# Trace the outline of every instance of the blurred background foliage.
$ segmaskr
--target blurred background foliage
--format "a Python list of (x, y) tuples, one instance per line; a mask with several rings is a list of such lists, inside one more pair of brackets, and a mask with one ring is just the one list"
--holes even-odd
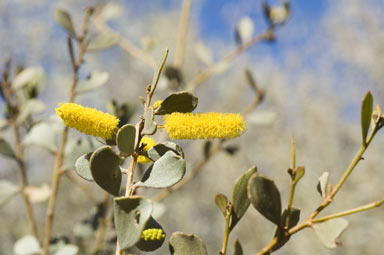
[[(359, 110), (361, 99), (367, 90), (371, 90), (377, 103), (384, 104), (384, 3), (379, 0), (304, 1), (291, 0), (292, 13), (287, 23), (277, 29), (275, 42), (261, 42), (237, 57), (226, 70), (203, 82), (195, 91), (200, 103), (196, 111), (241, 112), (254, 98), (243, 71), (248, 68), (256, 79), (258, 86), (265, 90), (265, 99), (248, 118), (248, 130), (245, 135), (226, 144), (240, 148), (234, 153), (220, 152), (208, 162), (194, 180), (162, 201), (163, 215), (157, 218), (168, 234), (177, 231), (197, 234), (206, 242), (209, 253), (218, 253), (221, 245), (223, 222), (219, 211), (214, 204), (215, 193), (220, 192), (229, 195), (235, 179), (253, 164), (257, 165), (260, 172), (274, 179), (281, 192), (283, 201), (287, 200), (289, 188), (288, 162), (290, 137), (295, 135), (297, 150), (297, 163), (306, 167), (306, 175), (297, 188), (294, 205), (302, 209), (302, 217), (309, 214), (322, 200), (316, 190), (317, 181), (322, 172), (329, 171), (331, 184), (336, 182), (359, 147), (360, 139)], [(54, 19), (54, 10), (58, 8), (66, 10), (71, 14), (75, 25), (79, 30), (85, 7), (95, 5), (95, 1), (1, 0), (0, 8), (0, 61), (10, 58), (15, 66), (41, 66), (45, 72), (45, 87), (39, 98), (47, 104), (46, 111), (34, 119), (45, 119), (52, 115), (58, 102), (66, 102), (73, 72), (67, 50), (66, 34)], [(254, 34), (262, 33), (267, 27), (260, 1), (240, 0), (193, 0), (184, 59), (181, 69), (183, 81), (189, 81), (208, 66), (216, 62), (236, 47), (235, 28), (243, 17), (250, 16), (254, 25)], [(108, 8), (103, 17), (110, 28), (155, 60), (160, 59), (164, 48), (170, 48), (169, 66), (174, 63), (181, 4), (178, 0), (155, 1), (97, 1)], [(79, 76), (84, 79), (93, 71), (109, 72), (109, 79), (106, 85), (95, 91), (78, 97), (77, 103), (107, 111), (107, 101), (114, 99), (119, 103), (128, 102), (140, 108), (139, 96), (144, 94), (147, 85), (151, 82), (154, 67), (128, 53), (119, 46), (104, 51), (87, 54)], [(383, 208), (348, 217), (350, 228), (342, 237), (343, 245), (336, 250), (328, 251), (319, 242), (312, 231), (306, 230), (298, 234), (275, 254), (377, 254), (381, 247), (384, 219)], [(327, 212), (336, 212), (373, 201), (381, 197), (384, 191), (382, 182), (384, 178), (382, 153), (384, 149), (383, 136), (379, 134), (352, 176)], [(92, 193), (87, 195), (69, 178), (63, 178), (60, 187), (53, 231), (54, 235), (73, 238), (74, 226), (94, 213), (95, 201), (103, 201), (104, 191), (74, 176)], [(0, 209), (0, 254), (11, 254), (14, 242), (29, 231), (21, 196)], [(273, 234), (273, 226), (254, 210), (249, 210), (232, 234), (241, 240), (245, 254), (252, 254), (266, 244)], [(50, 183), (54, 158), (48, 152), (35, 146), (26, 148), (25, 159), (31, 185), (40, 186), (42, 182)], [(204, 141), (184, 141), (179, 143), (184, 149), (188, 171), (204, 157), (203, 150)], [(0, 178), (18, 183), (16, 163), (0, 157)], [(34, 204), (41, 235), (45, 217), (46, 203)], [(154, 100), (162, 99), (172, 91), (164, 85)], [(91, 35), (97, 36), (98, 28), (94, 23), (90, 28)], [(166, 244), (155, 254), (168, 254)], [(80, 137), (79, 133), (71, 130), (71, 137)], [(138, 111), (133, 117), (135, 122), (139, 115)], [(13, 136), (9, 131), (2, 136)]]

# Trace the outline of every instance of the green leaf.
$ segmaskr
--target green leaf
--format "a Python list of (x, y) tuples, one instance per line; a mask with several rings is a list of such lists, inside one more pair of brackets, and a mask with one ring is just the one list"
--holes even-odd
[(110, 76), (108, 72), (103, 72), (95, 71), (91, 73), (89, 77), (86, 79), (80, 82), (76, 88), (76, 93), (78, 93), (78, 94), (87, 92), (92, 91), (103, 86), (107, 82), (108, 82)]
[(93, 179), (90, 167), (90, 159), (93, 153), (94, 152), (90, 152), (88, 153), (83, 155), (78, 158), (75, 164), (75, 170), (78, 175), (84, 179), (88, 181), (94, 181), (94, 179)]
[(5, 204), (14, 196), (20, 191), (20, 188), (12, 183), (8, 181), (4, 180), (0, 180), (0, 207)]
[(69, 13), (65, 11), (60, 9), (56, 9), (54, 13), (54, 17), (57, 23), (61, 25), (66, 31), (69, 35), (75, 38), (77, 37), (76, 34), (75, 29), (74, 29), (70, 14)]
[[(281, 248), (290, 238), (290, 236), (286, 237), (282, 231), (281, 228), (277, 227), (275, 228), (274, 237), (278, 237), (281, 239), (280, 240), (277, 245), (272, 248), (272, 251), (275, 251)], [(295, 226), (299, 222), (300, 218), (300, 209), (293, 207), (291, 207), (290, 215), (289, 228), (288, 226), (289, 229)], [(285, 225), (288, 213), (288, 209), (284, 209), (282, 216), (282, 224), (284, 224)]]
[(95, 147), (90, 137), (83, 137), (81, 138), (68, 140), (64, 153), (64, 158), (63, 169), (73, 169), (79, 157), (83, 155), (93, 151)]
[(305, 168), (302, 166), (298, 166), (294, 171), (294, 182), (297, 183), (305, 174)]
[(149, 107), (147, 111), (144, 115), (145, 120), (144, 125), (144, 127), (142, 133), (144, 135), (152, 135), (156, 132), (157, 128), (157, 123), (155, 122), (154, 121), (153, 107)]
[(232, 254), (237, 255), (243, 255), (243, 250), (241, 244), (238, 239), (237, 237), (234, 242), (234, 253)]
[(230, 229), (232, 230), (239, 221), (244, 214), (248, 208), (250, 204), (250, 200), (248, 198), (248, 194), (247, 190), (248, 182), (250, 178), (253, 174), (257, 172), (257, 167), (253, 166), (237, 179), (233, 187), (232, 194), (232, 199), (233, 207), (232, 212)]
[(182, 92), (177, 92), (172, 94), (169, 96), (164, 100), (156, 111), (155, 114), (160, 115), (169, 114), (174, 112), (178, 112), (185, 113), (192, 112), (197, 106), (198, 102), (198, 98), (194, 96), (190, 93), (185, 91), (180, 91)]
[(16, 90), (23, 88), (28, 85), (32, 83), (36, 85), (43, 83), (45, 76), (43, 68), (38, 66), (32, 66), (34, 67), (29, 67), (24, 69), (19, 73), (16, 75), (12, 83), (12, 87), (15, 91)]
[(183, 177), (185, 173), (186, 169), (186, 165), (184, 159), (172, 151), (168, 151), (159, 159), (146, 171), (142, 180), (136, 184), (138, 186), (156, 188), (166, 188), (171, 186), (175, 184), (180, 181)]
[(201, 238), (196, 235), (192, 234), (188, 234), (180, 232), (174, 232), (171, 236), (169, 242), (170, 246), (169, 246), (171, 254), (174, 255), (208, 255), (208, 253), (205, 245)]
[(319, 192), (323, 199), (327, 196), (328, 182), (329, 173), (328, 172), (324, 172), (319, 178), (317, 186), (317, 191)]
[(256, 80), (255, 80), (253, 75), (251, 71), (248, 69), (246, 69), (245, 72), (246, 77), (248, 84), (254, 91), (255, 92), (257, 93), (258, 92), (258, 88)]
[(253, 206), (265, 217), (272, 222), (279, 226), (281, 225), (281, 200), (279, 191), (273, 181), (265, 177), (258, 173), (254, 173), (249, 180), (248, 185), (248, 196)]
[(111, 146), (102, 146), (95, 151), (92, 155), (90, 159), (90, 167), (93, 179), (99, 186), (114, 196), (118, 196), (121, 184), (121, 180), (122, 176), (120, 168), (120, 164), (122, 160), (113, 150)]
[(142, 232), (147, 223), (151, 216), (152, 210), (152, 203), (150, 199), (144, 197), (138, 196), (134, 196), (130, 197), (123, 197), (114, 199), (114, 216), (115, 224), (119, 246), (121, 250), (125, 250), (133, 246), (140, 240)]
[[(161, 247), (165, 240), (165, 238), (164, 238), (160, 240), (145, 240), (142, 238), (141, 237), (139, 241), (136, 245), (136, 247), (142, 251), (147, 251), (145, 252), (153, 251)], [(148, 220), (148, 221), (144, 229), (144, 230), (153, 228), (158, 229), (162, 229), (164, 234), (165, 234), (164, 230), (160, 224), (152, 217)]]
[(118, 147), (120, 151), (126, 154), (127, 156), (132, 154), (133, 153), (135, 149), (136, 135), (136, 129), (135, 125), (127, 124), (122, 127), (119, 130), (116, 137), (116, 142)]
[(147, 157), (151, 159), (152, 161), (156, 161), (162, 157), (166, 152), (171, 151), (175, 152), (175, 153), (183, 158), (184, 158), (184, 154), (182, 148), (176, 144), (172, 142), (167, 142), (169, 141), (162, 143), (158, 144), (151, 148), (147, 151)]
[(314, 224), (312, 228), (313, 228), (317, 236), (322, 243), (325, 247), (331, 249), (336, 248), (338, 244), (341, 244), (338, 240), (341, 234), (345, 231), (349, 224), (348, 221), (343, 218), (334, 218), (336, 219), (329, 220), (322, 223), (318, 223)]
[(16, 159), (16, 156), (13, 150), (7, 141), (2, 137), (0, 137), (0, 154), (4, 155), (3, 156), (11, 158)]
[(372, 115), (373, 107), (373, 98), (370, 92), (368, 91), (364, 98), (362, 102), (361, 109), (361, 118), (362, 138), (362, 142), (365, 146), (366, 143), (366, 140), (369, 129), (370, 124)]
[(121, 39), (120, 35), (115, 33), (108, 32), (104, 32), (102, 33), (101, 33), (94, 39), (90, 42), (87, 48), (87, 51), (98, 51), (113, 47), (114, 46), (119, 43), (119, 42)]
[(57, 150), (58, 142), (57, 138), (63, 127), (62, 123), (55, 122), (49, 121), (45, 121), (34, 125), (30, 131), (27, 134), (24, 139), (23, 143), (26, 145), (36, 145), (42, 147), (46, 149), (54, 152)]
[(13, 251), (14, 255), (31, 255), (40, 254), (40, 247), (39, 243), (37, 239), (31, 235), (27, 235), (23, 237), (16, 242), (13, 248)]
[(226, 214), (227, 216), (227, 211), (228, 199), (224, 194), (220, 193), (217, 193), (215, 197), (215, 202), (217, 206), (220, 210), (225, 218)]
[(37, 114), (42, 112), (46, 109), (46, 105), (41, 101), (33, 99), (30, 99), (23, 105), (21, 111), (18, 116), (16, 122), (19, 124), (23, 123), (29, 116), (33, 114)]

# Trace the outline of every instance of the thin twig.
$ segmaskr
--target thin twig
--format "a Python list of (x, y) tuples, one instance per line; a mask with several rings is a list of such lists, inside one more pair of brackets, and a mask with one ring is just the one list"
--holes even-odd
[[(38, 234), (36, 220), (34, 216), (33, 208), (28, 195), (25, 191), (25, 189), (28, 185), (28, 180), (25, 167), (24, 160), (24, 147), (21, 141), (20, 129), (19, 125), (16, 120), (17, 120), (17, 116), (20, 110), (16, 101), (15, 107), (12, 103), (12, 99), (13, 91), (10, 86), (8, 80), (8, 76), (9, 70), (6, 71), (3, 76), (3, 81), (1, 84), (6, 102), (7, 105), (11, 112), (10, 114), (11, 116), (10, 123), (13, 129), (15, 141), (16, 149), (16, 159), (18, 166), (18, 170), (21, 181), (21, 191), (22, 195), (26, 208), (29, 225), (31, 229), (31, 234), (37, 238)], [(13, 113), (13, 108), (16, 107), (16, 114)]]
[(222, 246), (222, 248), (220, 252), (221, 255), (226, 255), (227, 248), (228, 244), (229, 236), (231, 231), (230, 229), (230, 225), (232, 210), (232, 206), (230, 205), (226, 208), (228, 208), (227, 214), (225, 216), (225, 223), (224, 236)]
[[(45, 233), (43, 245), (42, 255), (48, 255), (49, 243), (50, 245), (52, 227), (54, 216), (54, 211), (56, 202), (57, 192), (59, 185), (64, 156), (64, 152), (66, 145), (68, 137), (68, 127), (65, 127), (62, 133), (59, 150), (57, 151), (54, 170), (52, 180), (51, 191), (51, 195), (49, 200), (46, 214)], [(83, 60), (86, 50), (86, 42), (85, 38), (87, 34), (88, 30), (88, 25), (90, 17), (93, 12), (93, 8), (88, 8), (86, 11), (82, 26), (82, 35), (77, 39), (78, 47), (78, 53), (76, 61), (74, 62), (72, 84), (70, 90), (70, 97), (69, 102), (74, 102), (76, 95), (76, 87), (78, 83), (79, 75), (79, 70)], [(70, 57), (72, 53), (73, 49), (69, 45)]]
[(185, 50), (186, 40), (188, 29), (189, 18), (191, 9), (191, 0), (184, 0), (183, 2), (182, 9), (180, 17), (179, 30), (178, 34), (176, 50), (175, 57), (175, 61), (174, 63), (175, 67), (179, 68), (181, 67), (183, 63)]
[(191, 92), (192, 91), (196, 90), (203, 82), (215, 74), (216, 71), (222, 67), (222, 65), (231, 63), (234, 59), (249, 48), (258, 43), (262, 41), (266, 40), (270, 38), (272, 33), (273, 33), (273, 30), (269, 29), (267, 31), (238, 46), (237, 48), (232, 51), (215, 64), (213, 64), (206, 69), (195, 76), (188, 84), (188, 88)]
[[(118, 44), (120, 48), (124, 50), (129, 54), (136, 58), (148, 66), (153, 69), (156, 69), (157, 65), (155, 60), (149, 55), (144, 51), (132, 44), (131, 42), (124, 38), (119, 34), (120, 38)], [(111, 33), (118, 34), (117, 32), (113, 30), (109, 27), (107, 25), (103, 20), (101, 16), (102, 15), (96, 15), (93, 20), (96, 28), (102, 33)]]

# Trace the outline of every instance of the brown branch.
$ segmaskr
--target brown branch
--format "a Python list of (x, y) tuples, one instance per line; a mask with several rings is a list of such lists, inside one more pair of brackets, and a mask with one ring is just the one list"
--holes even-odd
[(269, 40), (273, 35), (273, 30), (269, 29), (267, 31), (238, 46), (237, 48), (232, 51), (215, 64), (213, 64), (206, 69), (195, 76), (188, 84), (189, 90), (193, 91), (197, 89), (203, 82), (215, 74), (215, 73), (223, 64), (230, 63), (238, 56), (245, 51), (256, 44), (260, 42), (265, 40)]
[(178, 68), (180, 68), (181, 67), (183, 63), (185, 50), (186, 40), (188, 30), (189, 20), (191, 8), (191, 0), (184, 0), (183, 2), (181, 15), (180, 18), (179, 30), (178, 35), (177, 42), (174, 65)]
[[(18, 106), (18, 101), (14, 106), (12, 102), (12, 97), (14, 92), (11, 88), (8, 80), (8, 76), (9, 70), (5, 70), (7, 71), (3, 75), (3, 81), (1, 84), (6, 102), (10, 112), (10, 119), (9, 121), (13, 129), (16, 148), (16, 159), (18, 166), (18, 170), (21, 182), (21, 190), (22, 195), (26, 208), (27, 216), (32, 235), (38, 238), (38, 234), (36, 221), (33, 210), (32, 204), (27, 193), (26, 194), (25, 189), (28, 185), (28, 180), (25, 167), (24, 160), (24, 147), (21, 141), (20, 128), (17, 122), (17, 117), (20, 110)], [(9, 63), (6, 68), (9, 69)]]
[[(157, 65), (155, 60), (149, 55), (144, 51), (137, 47), (128, 40), (124, 38), (119, 34), (120, 39), (118, 43), (119, 47), (148, 66), (153, 69), (156, 69)], [(109, 27), (107, 25), (103, 20), (101, 16), (102, 15), (96, 15), (93, 20), (96, 28), (102, 33), (111, 33), (118, 34), (117, 32), (113, 30)]]
[[(56, 203), (57, 192), (58, 190), (60, 177), (62, 172), (61, 170), (63, 165), (64, 156), (64, 152), (68, 138), (68, 127), (65, 127), (62, 133), (61, 137), (60, 146), (57, 152), (56, 157), (52, 180), (51, 191), (51, 195), (49, 200), (46, 214), (45, 233), (43, 244), (42, 255), (48, 255), (48, 251), (51, 238), (52, 227), (54, 216), (54, 211)], [(73, 74), (71, 87), (70, 92), (70, 97), (69, 102), (73, 102), (76, 96), (76, 92), (75, 92), (79, 77), (79, 70), (83, 60), (86, 50), (86, 42), (85, 38), (88, 32), (88, 27), (89, 19), (93, 12), (93, 8), (88, 8), (86, 11), (82, 27), (82, 35), (76, 39), (78, 46), (78, 53), (77, 58), (73, 66)], [(71, 44), (68, 44), (71, 59), (73, 54), (73, 48)]]

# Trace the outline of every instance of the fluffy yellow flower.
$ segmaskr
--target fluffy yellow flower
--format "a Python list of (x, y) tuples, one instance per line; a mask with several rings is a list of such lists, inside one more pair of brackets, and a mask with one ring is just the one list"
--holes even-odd
[[(155, 140), (149, 137), (145, 136), (141, 138), (140, 144), (141, 146), (144, 142), (146, 145), (144, 148), (144, 151), (146, 151), (150, 149), (151, 148), (156, 145), (156, 144)], [(138, 158), (138, 162), (143, 164), (151, 162), (151, 160), (147, 157), (143, 156), (139, 156)]]
[(155, 110), (160, 106), (163, 101), (161, 100), (156, 101), (153, 105), (153, 109)]
[(213, 113), (173, 113), (164, 116), (165, 124), (165, 128), (168, 134), (171, 139), (209, 139), (213, 138), (228, 139), (238, 137), (246, 131), (246, 124), (243, 118), (240, 114), (226, 113)]
[(106, 139), (111, 139), (117, 131), (117, 127), (119, 120), (114, 116), (107, 113), (102, 112), (95, 109), (86, 107), (73, 103), (62, 103), (56, 109), (56, 113), (64, 122), (68, 126), (88, 135), (97, 136)]
[(164, 234), (162, 229), (151, 228), (143, 231), (141, 237), (142, 238), (146, 241), (150, 240), (152, 241), (157, 240), (161, 240), (165, 238), (165, 234)]

